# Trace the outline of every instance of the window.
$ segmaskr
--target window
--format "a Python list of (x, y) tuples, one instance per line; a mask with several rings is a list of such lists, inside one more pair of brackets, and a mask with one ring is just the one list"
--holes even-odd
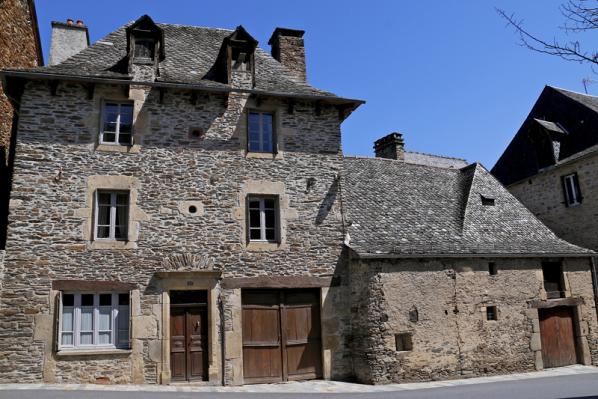
[(547, 294), (547, 298), (551, 299), (564, 297), (563, 283), (562, 274), (562, 268), (560, 262), (543, 262), (542, 264), (543, 280), (544, 288)]
[(274, 147), (273, 138), (274, 140), (273, 125), (273, 114), (256, 112), (250, 112), (248, 118), (248, 151), (253, 152), (273, 152)]
[(572, 206), (581, 204), (582, 198), (577, 173), (573, 173), (565, 176), (563, 176), (562, 180), (564, 188), (565, 196), (565, 201), (567, 206)]
[(99, 190), (96, 193), (95, 216), (95, 226), (94, 235), (95, 239), (120, 240), (128, 240), (128, 235), (127, 231), (128, 225), (129, 192), (114, 192)]
[(489, 321), (496, 321), (497, 319), (497, 307), (495, 306), (487, 306), (486, 309), (486, 319)]
[(488, 271), (490, 275), (496, 275), (497, 273), (497, 267), (495, 262), (489, 262), (488, 265)]
[(100, 347), (129, 348), (129, 293), (61, 293), (61, 299), (59, 329), (59, 349), (74, 349)]
[(127, 103), (105, 102), (103, 108), (102, 125), (100, 135), (100, 143), (106, 144), (131, 145), (133, 116), (133, 104), (128, 102)]
[(396, 351), (411, 351), (413, 348), (412, 338), (412, 334), (410, 333), (398, 333), (400, 334), (395, 334), (395, 337)]
[(251, 241), (277, 242), (277, 199), (273, 197), (248, 197), (248, 209), (249, 239)]
[(139, 58), (152, 59), (153, 61), (154, 55), (155, 42), (152, 39), (135, 39), (135, 47), (134, 58)]

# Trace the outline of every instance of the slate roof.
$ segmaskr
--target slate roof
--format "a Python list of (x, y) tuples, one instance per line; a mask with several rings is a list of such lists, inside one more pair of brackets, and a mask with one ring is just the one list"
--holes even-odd
[(549, 86), (554, 90), (566, 96), (587, 107), (595, 112), (598, 112), (598, 97), (586, 94), (571, 91), (560, 88)]
[[(562, 163), (564, 159), (573, 157), (577, 154), (584, 152), (589, 148), (598, 144), (598, 97), (566, 90), (550, 86), (546, 86), (542, 92), (525, 120), (495, 164), (491, 171), (504, 185), (509, 185), (535, 175), (545, 168)], [(559, 149), (557, 157), (546, 152), (553, 151), (554, 146), (552, 140), (557, 140)]]
[(408, 163), (424, 165), (431, 166), (443, 167), (456, 168), (461, 168), (468, 165), (467, 161), (465, 159), (450, 157), (436, 155), (418, 152), (407, 152), (407, 150), (404, 154), (404, 161)]
[[(419, 256), (474, 255), (513, 256), (520, 255), (586, 255), (592, 252), (561, 240), (518, 201), (482, 166), (476, 163), (460, 168), (441, 167), (413, 164), (389, 159), (345, 157), (341, 183), (342, 197), (348, 236), (347, 245), (361, 256)], [(495, 206), (482, 205), (481, 196), (495, 199)]]
[[(195, 85), (207, 88), (231, 88), (228, 85), (211, 79), (209, 72), (214, 65), (225, 37), (231, 34), (232, 30), (159, 23), (155, 24), (164, 30), (165, 59), (159, 63), (159, 76), (156, 82), (164, 82)], [(126, 45), (126, 29), (129, 23), (115, 30), (86, 49), (57, 65), (51, 66), (18, 70), (28, 72), (92, 78), (131, 79), (127, 72)], [(293, 76), (284, 66), (273, 58), (270, 54), (258, 47), (255, 51), (255, 90), (259, 91), (289, 94), (328, 97), (338, 97), (333, 93), (315, 88)]]

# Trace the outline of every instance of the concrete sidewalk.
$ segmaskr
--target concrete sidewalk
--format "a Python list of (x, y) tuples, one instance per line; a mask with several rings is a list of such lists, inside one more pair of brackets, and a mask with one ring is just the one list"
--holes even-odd
[(598, 367), (577, 365), (532, 372), (454, 380), (414, 383), (380, 385), (376, 386), (345, 382), (317, 380), (313, 381), (291, 382), (276, 384), (261, 384), (231, 387), (184, 384), (162, 385), (108, 385), (86, 384), (0, 384), (0, 391), (36, 390), (91, 391), (146, 392), (215, 392), (238, 393), (358, 393), (393, 392), (481, 384), (505, 381), (510, 381), (584, 374), (598, 374)]

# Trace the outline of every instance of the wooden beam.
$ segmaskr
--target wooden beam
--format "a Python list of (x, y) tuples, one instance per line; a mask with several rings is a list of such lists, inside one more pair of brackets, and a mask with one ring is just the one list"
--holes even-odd
[(576, 306), (584, 303), (583, 298), (579, 297), (568, 297), (570, 298), (565, 298), (546, 300), (532, 300), (528, 302), (528, 308), (550, 308), (560, 306)]
[(51, 80), (50, 83), (50, 90), (51, 96), (56, 96), (57, 94), (57, 89), (59, 82), (56, 80)]
[[(329, 287), (333, 281), (332, 277), (295, 276), (287, 276), (267, 277), (263, 276), (260, 277), (223, 278), (221, 285), (222, 287), (227, 289), (232, 288), (312, 288)], [(340, 283), (340, 281), (336, 280), (336, 284)]]
[(95, 83), (91, 83), (87, 84), (87, 98), (88, 100), (92, 100), (94, 96), (95, 87)]
[(318, 100), (315, 104), (315, 114), (316, 116), (320, 116), (322, 112), (322, 103), (319, 101)]

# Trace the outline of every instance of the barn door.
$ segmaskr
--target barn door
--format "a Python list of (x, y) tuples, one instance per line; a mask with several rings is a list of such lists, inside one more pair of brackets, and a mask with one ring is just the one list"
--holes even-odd
[(244, 379), (246, 383), (276, 382), (283, 381), (280, 324), (280, 295), (278, 291), (250, 291), (242, 293), (243, 355)]
[(287, 380), (313, 379), (321, 377), (321, 346), (320, 321), (319, 292), (311, 290), (312, 291), (289, 291), (284, 294), (284, 299), (282, 311), (284, 346), (286, 350)]
[(539, 313), (543, 362), (545, 368), (558, 367), (569, 365), (577, 363), (575, 340), (573, 321), (573, 312), (571, 307), (553, 307), (555, 308), (539, 309)]
[(170, 324), (171, 334), (171, 347), (170, 351), (171, 363), (171, 379), (174, 381), (189, 381), (206, 380), (207, 376), (207, 353), (207, 311), (205, 307), (172, 307)]
[(320, 378), (322, 374), (319, 294), (318, 290), (250, 290), (243, 292), (242, 300), (243, 304), (243, 358), (245, 383), (276, 382), (291, 380)]

